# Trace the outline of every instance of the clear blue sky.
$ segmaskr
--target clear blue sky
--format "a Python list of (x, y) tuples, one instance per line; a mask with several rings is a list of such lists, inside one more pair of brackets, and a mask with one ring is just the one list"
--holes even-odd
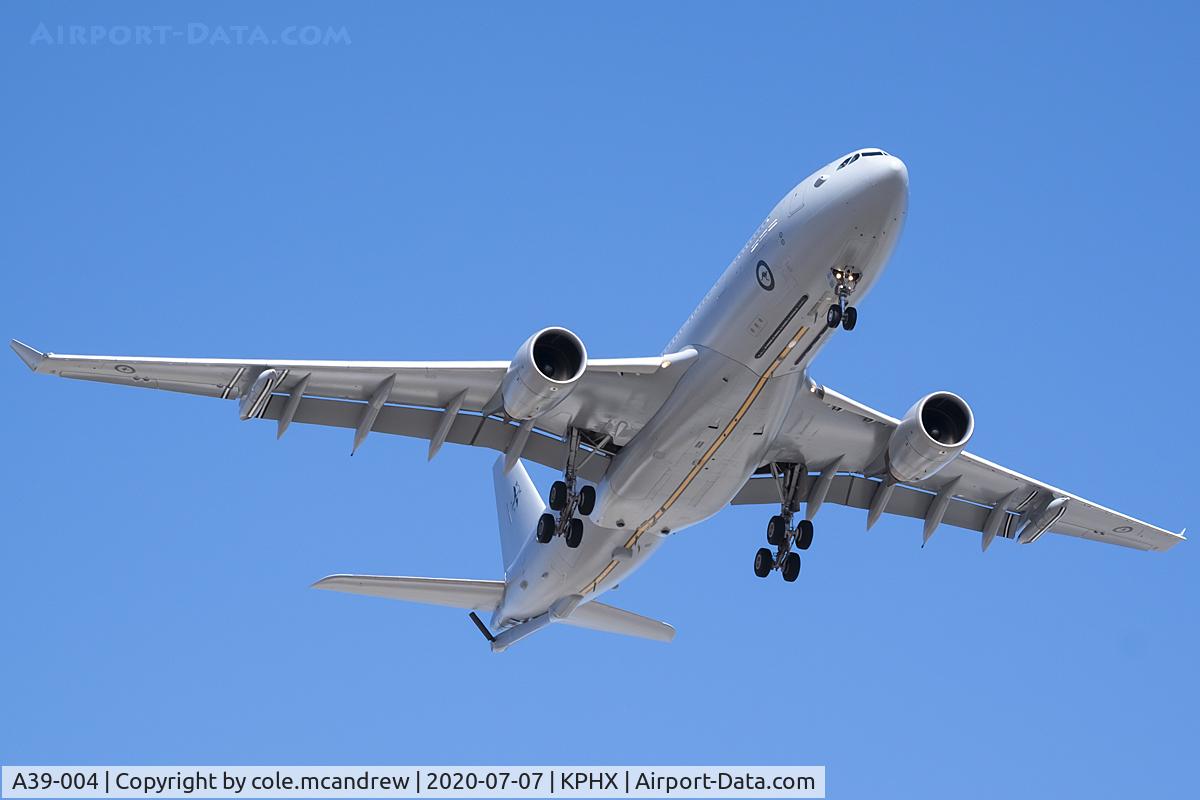
[[(961, 392), (977, 412), (975, 452), (1174, 530), (1195, 525), (1195, 401), (1196, 11), (1188, 4), (1030, 8), (835, 4), (465, 5), (5, 4), (0, 8), (4, 125), (1, 333), (53, 351), (196, 356), (447, 359), (507, 358), (538, 325), (570, 325), (598, 357), (656, 354), (778, 198), (807, 173), (853, 147), (881, 146), (904, 158), (912, 175), (910, 223), (888, 272), (863, 307), (859, 329), (828, 346), (813, 368), (817, 379), (894, 414), (935, 388)], [(494, 657), (462, 612), (310, 591), (309, 583), (332, 571), (499, 578), (489, 452), (449, 448), (427, 465), (422, 442), (375, 435), (351, 460), (349, 431), (295, 427), (277, 444), (271, 423), (239, 423), (229, 402), (30, 376), (13, 355), (1, 363), (4, 522), (0, 546), (0, 763), (708, 763), (827, 764), (830, 797), (1180, 797), (1195, 791), (1198, 546), (1156, 556), (1050, 536), (1027, 548), (1003, 540), (981, 556), (978, 535), (944, 527), (923, 551), (918, 522), (887, 519), (866, 535), (863, 512), (825, 507), (799, 583), (755, 579), (750, 566), (770, 509), (734, 508), (675, 539), (610, 601), (675, 624), (671, 646), (558, 628)], [(38, 25), (258, 25), (272, 38), (288, 25), (346, 27), (351, 43), (325, 46), (29, 44)]]

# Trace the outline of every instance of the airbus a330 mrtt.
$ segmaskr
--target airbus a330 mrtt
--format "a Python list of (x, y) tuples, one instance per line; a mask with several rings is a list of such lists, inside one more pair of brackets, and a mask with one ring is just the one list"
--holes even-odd
[[(596, 601), (600, 595), (628, 577), (670, 537), (733, 504), (776, 505), (752, 564), (755, 575), (795, 581), (814, 536), (813, 519), (825, 502), (865, 509), (868, 529), (883, 512), (921, 518), (926, 541), (942, 523), (980, 532), (984, 551), (998, 538), (1031, 544), (1048, 532), (1151, 551), (1166, 551), (1184, 538), (965, 452), (975, 426), (972, 411), (960, 396), (941, 390), (921, 398), (898, 420), (813, 381), (807, 367), (835, 333), (855, 329), (858, 303), (880, 277), (904, 225), (908, 199), (908, 171), (901, 160), (875, 147), (851, 152), (804, 179), (777, 204), (659, 356), (590, 360), (581, 339), (563, 326), (541, 329), (522, 344), (511, 361), (438, 362), (191, 359), (48, 354), (16, 341), (11, 344), (27, 366), (40, 373), (236, 400), (241, 419), (277, 419), (279, 436), (294, 422), (352, 428), (354, 449), (373, 431), (427, 439), (431, 459), (446, 442), (499, 450), (494, 476), (504, 580), (477, 580), (337, 574), (316, 582), (318, 588), (464, 608), (498, 652), (554, 622), (665, 641), (675, 635), (672, 626)], [(563, 470), (543, 499), (523, 467), (522, 458)]]

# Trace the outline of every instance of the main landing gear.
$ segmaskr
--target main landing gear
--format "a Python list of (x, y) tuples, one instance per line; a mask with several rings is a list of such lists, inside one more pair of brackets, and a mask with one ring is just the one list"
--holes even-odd
[(593, 510), (596, 500), (595, 488), (589, 484), (576, 488), (577, 457), (579, 450), (579, 432), (572, 427), (568, 435), (568, 453), (564, 479), (552, 483), (548, 496), (548, 506), (554, 513), (545, 513), (539, 518), (535, 533), (538, 543), (548, 544), (554, 536), (562, 534), (569, 548), (577, 548), (582, 541), (584, 525), (582, 519), (574, 515), (588, 516)]
[(811, 520), (803, 519), (793, 525), (794, 515), (798, 512), (803, 490), (803, 483), (807, 475), (807, 469), (804, 465), (771, 463), (770, 469), (779, 489), (781, 502), (781, 512), (771, 517), (767, 527), (767, 542), (776, 549), (761, 548), (756, 552), (754, 563), (755, 576), (765, 577), (778, 568), (786, 582), (795, 582), (802, 566), (798, 550), (807, 550), (812, 544), (814, 529)]
[(840, 325), (847, 331), (853, 330), (857, 321), (857, 311), (855, 307), (847, 305), (849, 296), (853, 293), (858, 282), (861, 278), (861, 273), (854, 271), (851, 267), (831, 268), (830, 282), (834, 289), (838, 304), (831, 305), (827, 311), (827, 327), (836, 328)]

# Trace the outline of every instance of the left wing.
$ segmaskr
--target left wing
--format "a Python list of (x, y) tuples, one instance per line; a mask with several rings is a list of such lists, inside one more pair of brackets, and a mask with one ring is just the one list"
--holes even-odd
[(694, 356), (694, 351), (643, 358), (589, 360), (578, 385), (562, 403), (538, 420), (532, 431), (523, 431), (500, 413), (499, 390), (509, 361), (353, 361), (173, 358), (45, 354), (15, 339), (10, 344), (22, 361), (36, 373), (144, 388), (158, 389), (238, 401), (242, 419), (261, 418), (279, 420), (279, 435), (293, 422), (355, 429), (354, 448), (372, 431), (429, 439), (431, 457), (444, 442), (470, 444), (509, 453), (516, 445), (520, 456), (558, 469), (563, 466), (566, 449), (564, 438), (571, 427), (594, 434), (583, 439), (601, 457), (589, 459), (580, 474), (588, 480), (598, 480), (606, 468), (611, 449), (595, 448), (607, 435), (615, 446), (625, 444), (659, 408)]
[[(940, 471), (917, 484), (897, 484), (879, 511), (924, 519), (926, 540), (941, 522), (983, 533), (984, 550), (996, 536), (1032, 542), (1046, 531), (1148, 551), (1164, 551), (1184, 540), (1183, 536), (1115, 511), (964, 451)], [(830, 470), (827, 481), (810, 480), (806, 493), (811, 513), (825, 501), (869, 510), (884, 484), (878, 478), (885, 470), (883, 459), (888, 441), (899, 421), (825, 387), (810, 384), (810, 395), (785, 422), (770, 461), (804, 463), (817, 470)], [(779, 492), (774, 477), (753, 477), (734, 499), (732, 503), (779, 503)]]

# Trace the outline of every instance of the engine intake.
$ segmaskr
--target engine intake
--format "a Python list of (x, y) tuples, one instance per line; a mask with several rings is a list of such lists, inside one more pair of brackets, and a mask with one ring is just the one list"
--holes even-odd
[(963, 399), (950, 392), (936, 392), (922, 398), (911, 408), (895, 430), (888, 444), (888, 469), (896, 480), (907, 483), (921, 481), (933, 475), (952, 461), (965, 447), (973, 433), (974, 420), (972, 411)]
[(514, 357), (502, 381), (501, 388), (504, 410), (513, 419), (523, 420), (536, 418), (548, 412), (566, 399), (584, 373), (587, 362), (586, 349), (578, 336), (565, 328), (551, 327), (539, 331), (524, 342)]

